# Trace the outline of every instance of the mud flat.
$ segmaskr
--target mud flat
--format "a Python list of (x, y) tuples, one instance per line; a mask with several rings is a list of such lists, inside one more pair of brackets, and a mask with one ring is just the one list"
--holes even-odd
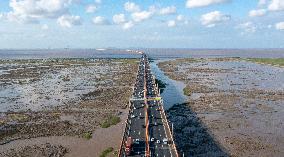
[[(48, 156), (52, 155), (57, 156), (83, 156), (98, 155), (102, 151), (108, 147), (113, 147), (116, 151), (119, 146), (123, 127), (123, 123), (127, 116), (127, 108), (128, 102), (136, 76), (137, 68), (138, 64), (136, 59), (36, 59), (14, 60), (1, 60), (0, 65), (0, 150), (0, 156), (31, 156), (36, 153), (40, 156)], [(119, 121), (107, 128), (101, 128), (110, 117), (119, 117)], [(112, 136), (104, 135), (107, 133)]]
[(187, 156), (234, 156), (238, 157), (247, 156), (272, 156), (281, 157), (284, 153), (284, 126), (283, 122), (284, 118), (284, 68), (254, 63), (245, 61), (239, 58), (222, 58), (200, 59), (179, 59), (161, 62), (157, 65), (172, 79), (182, 81), (187, 85), (184, 91), (189, 97), (188, 101), (184, 104), (176, 105), (168, 110), (168, 118), (174, 125), (174, 134), (179, 151)]
[(276, 66), (280, 67), (284, 67), (284, 58), (247, 58), (244, 60), (249, 61), (261, 64)]

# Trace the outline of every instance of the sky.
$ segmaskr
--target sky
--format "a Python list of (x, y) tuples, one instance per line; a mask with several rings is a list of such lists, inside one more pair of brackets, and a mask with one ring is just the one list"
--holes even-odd
[(120, 48), (230, 48), (284, 48), (284, 0), (179, 0), (175, 1), (171, 0), (134, 0), (130, 1), (118, 0), (0, 0), (0, 49), (6, 49), (67, 48), (107, 48), (111, 47)]

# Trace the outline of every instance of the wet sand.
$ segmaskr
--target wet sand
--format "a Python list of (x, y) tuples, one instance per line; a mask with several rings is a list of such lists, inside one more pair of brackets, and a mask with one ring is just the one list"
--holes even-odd
[(248, 62), (235, 58), (213, 58), (211, 59), (179, 59), (160, 63), (159, 66), (170, 78), (181, 81), (187, 84), (189, 98), (187, 103), (180, 106), (176, 105), (168, 111), (169, 118), (176, 126), (174, 130), (177, 144), (180, 151), (192, 156), (220, 156), (221, 153), (225, 156), (283, 156), (284, 140), (284, 125), (282, 122), (284, 119), (284, 112), (283, 108), (284, 100), (284, 69), (282, 68)]
[(81, 138), (69, 136), (61, 136), (41, 137), (21, 140), (17, 140), (1, 146), (0, 148), (0, 152), (8, 152), (12, 150), (10, 149), (19, 150), (23, 148), (23, 147), (28, 146), (38, 145), (39, 146), (48, 143), (52, 145), (59, 145), (67, 148), (67, 152), (66, 157), (90, 157), (99, 156), (102, 151), (109, 147), (113, 147), (115, 151), (119, 149), (122, 133), (124, 129), (124, 123), (127, 118), (128, 111), (124, 110), (121, 117), (122, 121), (118, 124), (114, 126), (107, 128), (102, 128), (96, 129), (93, 133), (92, 138), (88, 140)]
[[(4, 60), (0, 65), (0, 92), (2, 92), (0, 100), (0, 145), (0, 156), (5, 156), (7, 157), (19, 155), (24, 156), (33, 156), (33, 154), (39, 154), (39, 156), (48, 156), (51, 154), (58, 156), (97, 156), (105, 149), (109, 147), (113, 147), (115, 152), (119, 148), (121, 139), (122, 131), (125, 127), (121, 124), (126, 120), (128, 103), (136, 77), (137, 67), (137, 59), (30, 59), (28, 60)], [(120, 117), (120, 123), (108, 128), (101, 128), (101, 126), (110, 116)], [(92, 138), (88, 140), (84, 138), (84, 134), (91, 134)]]

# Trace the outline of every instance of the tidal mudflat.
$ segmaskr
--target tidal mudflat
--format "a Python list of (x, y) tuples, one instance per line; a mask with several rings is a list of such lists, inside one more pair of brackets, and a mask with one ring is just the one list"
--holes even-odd
[[(119, 146), (123, 126), (121, 123), (126, 119), (128, 102), (132, 92), (132, 88), (136, 78), (137, 66), (138, 66), (137, 59), (40, 59), (0, 60), (0, 125), (0, 156), (16, 156), (23, 153), (27, 156), (37, 153), (43, 156), (48, 156), (52, 154), (72, 156), (76, 156), (84, 151), (86, 155), (94, 154), (98, 156), (101, 151), (110, 146), (116, 150)], [(105, 132), (109, 134), (104, 136)], [(114, 126), (111, 125), (120, 123)]]
[(221, 58), (199, 59), (187, 58), (189, 59), (178, 59), (161, 62), (157, 65), (172, 79), (184, 82), (187, 85), (183, 92), (190, 97), (186, 103), (174, 106), (168, 110), (168, 118), (174, 125), (174, 135), (179, 151), (187, 156), (234, 156), (238, 157), (247, 156), (283, 156), (284, 140), (284, 109), (284, 68), (261, 64), (256, 63), (238, 58)]

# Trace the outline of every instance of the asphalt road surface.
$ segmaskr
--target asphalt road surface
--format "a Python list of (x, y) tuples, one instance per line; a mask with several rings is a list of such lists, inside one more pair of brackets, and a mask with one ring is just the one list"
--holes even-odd
[[(130, 109), (131, 109), (129, 123), (128, 136), (132, 138), (133, 142), (132, 146), (132, 150), (130, 156), (141, 157), (146, 156), (147, 148), (148, 146), (150, 151), (149, 154), (152, 157), (169, 157), (174, 156), (170, 146), (171, 141), (169, 141), (169, 138), (166, 132), (165, 122), (162, 116), (162, 110), (160, 100), (154, 98), (160, 97), (156, 87), (155, 80), (151, 72), (147, 56), (143, 54), (140, 61), (138, 75), (137, 77)], [(148, 120), (144, 117), (148, 114)], [(147, 137), (150, 141), (146, 142)], [(148, 131), (145, 130), (148, 128)], [(144, 100), (147, 99), (147, 101)]]

